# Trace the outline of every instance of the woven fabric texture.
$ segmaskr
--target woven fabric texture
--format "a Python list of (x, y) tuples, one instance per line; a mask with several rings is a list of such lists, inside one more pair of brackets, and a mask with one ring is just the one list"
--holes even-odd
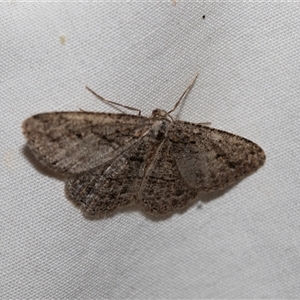
[[(1, 231), (0, 248), (0, 295), (1, 299), (30, 298), (111, 298), (115, 299), (228, 298), (298, 298), (300, 294), (300, 204), (300, 154), (300, 140), (298, 136), (300, 115), (300, 58), (299, 3), (230, 3), (205, 1), (189, 3), (172, 0), (163, 2), (49, 3), (0, 3), (1, 42), (0, 71), (1, 127), (0, 224)], [(65, 198), (63, 181), (50, 173), (37, 162), (25, 146), (20, 124), (28, 117), (39, 112), (84, 110), (92, 111), (117, 112), (114, 108), (104, 104), (85, 89), (86, 85), (107, 99), (140, 109), (146, 117), (155, 108), (170, 110), (197, 71), (199, 75), (193, 90), (172, 116), (191, 122), (211, 122), (213, 127), (237, 134), (256, 142), (264, 149), (267, 157), (265, 165), (257, 172), (226, 191), (209, 195), (202, 195), (183, 212), (158, 221), (135, 208), (125, 210), (111, 217), (93, 221), (87, 219)]]

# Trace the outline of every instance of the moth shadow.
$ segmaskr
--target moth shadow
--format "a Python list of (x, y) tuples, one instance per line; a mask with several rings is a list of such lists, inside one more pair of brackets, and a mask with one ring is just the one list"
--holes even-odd
[(23, 154), (26, 158), (33, 166), (38, 172), (46, 176), (55, 178), (56, 179), (63, 181), (67, 178), (66, 177), (59, 173), (52, 170), (47, 166), (43, 165), (34, 155), (26, 145), (24, 145), (22, 151)]

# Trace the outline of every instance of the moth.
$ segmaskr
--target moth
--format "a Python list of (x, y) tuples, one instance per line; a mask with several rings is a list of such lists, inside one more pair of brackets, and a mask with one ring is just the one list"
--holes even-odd
[[(256, 144), (242, 137), (201, 124), (191, 123), (173, 119), (171, 114), (192, 87), (196, 79), (197, 75), (179, 99), (172, 110), (168, 112), (161, 109), (155, 109), (149, 118), (141, 115), (139, 110), (125, 106), (124, 107), (139, 111), (138, 115), (119, 113), (79, 112), (53, 112), (34, 115), (23, 122), (23, 132), (27, 140), (27, 145), (41, 163), (65, 176), (66, 180), (65, 185), (66, 196), (80, 207), (85, 216), (94, 217), (113, 212), (119, 207), (135, 204), (142, 206), (147, 212), (158, 215), (169, 214), (176, 210), (184, 208), (190, 200), (195, 198), (199, 192), (211, 192), (228, 187), (258, 169), (265, 161), (264, 151)], [(106, 102), (118, 104), (102, 98), (88, 88), (91, 92)]]

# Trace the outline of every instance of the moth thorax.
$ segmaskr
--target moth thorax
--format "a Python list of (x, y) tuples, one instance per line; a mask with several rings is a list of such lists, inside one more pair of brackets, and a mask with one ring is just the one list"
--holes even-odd
[(166, 120), (158, 120), (154, 122), (150, 131), (153, 136), (154, 136), (156, 140), (160, 140), (164, 138), (167, 130), (167, 123), (170, 123)]

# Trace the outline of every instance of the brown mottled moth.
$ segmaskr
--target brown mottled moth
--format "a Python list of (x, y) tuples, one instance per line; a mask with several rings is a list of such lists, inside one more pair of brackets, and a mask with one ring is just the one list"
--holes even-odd
[[(199, 124), (175, 120), (170, 115), (175, 109), (191, 88), (197, 76), (183, 94), (172, 110), (168, 112), (160, 109), (155, 109), (149, 118), (140, 115), (86, 112), (82, 111), (74, 112), (56, 112), (39, 114), (31, 117), (23, 122), (23, 131), (27, 139), (27, 144), (38, 160), (50, 168), (66, 176), (66, 191), (67, 197), (79, 206), (86, 216), (97, 216), (112, 212), (119, 207), (135, 204), (143, 206), (145, 210), (153, 214), (168, 214), (183, 207), (200, 192), (210, 192), (222, 189), (237, 182), (242, 178), (258, 169), (265, 161), (264, 151), (256, 144), (242, 137), (220, 130)], [(110, 101), (103, 100), (115, 104)]]

